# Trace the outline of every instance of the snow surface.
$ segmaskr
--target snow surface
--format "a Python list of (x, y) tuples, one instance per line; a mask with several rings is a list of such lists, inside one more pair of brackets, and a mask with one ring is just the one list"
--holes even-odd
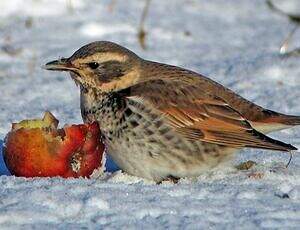
[[(153, 60), (182, 66), (205, 74), (234, 90), (245, 97), (265, 107), (285, 113), (300, 114), (300, 72), (299, 57), (282, 58), (278, 55), (279, 47), (285, 36), (294, 27), (287, 19), (270, 11), (263, 0), (240, 1), (232, 0), (152, 0), (149, 15), (146, 21), (147, 39), (147, 49), (143, 50), (137, 41), (137, 30), (144, 1), (138, 0), (124, 1), (116, 0), (113, 9), (110, 1), (56, 0), (0, 0), (0, 141), (0, 146), (10, 127), (10, 123), (27, 118), (41, 117), (45, 110), (50, 110), (60, 119), (61, 123), (81, 123), (78, 89), (66, 74), (43, 71), (40, 66), (47, 62), (59, 57), (71, 55), (76, 49), (89, 42), (96, 40), (108, 40), (117, 42), (133, 50), (143, 57)], [(232, 166), (220, 167), (193, 180), (181, 179), (178, 184), (165, 183), (160, 185), (121, 173), (109, 162), (109, 173), (98, 179), (63, 179), (59, 178), (33, 179), (16, 178), (8, 175), (1, 158), (0, 166), (0, 229), (67, 229), (93, 228), (122, 229), (162, 229), (168, 227), (172, 229), (190, 229), (209, 228), (213, 229), (300, 228), (300, 157), (296, 152), (289, 168), (284, 168), (290, 156), (279, 152), (246, 149), (237, 154), (234, 165), (250, 159), (259, 163), (256, 167), (247, 171), (237, 171)], [(300, 147), (300, 127), (272, 134), (273, 137)], [(275, 1), (282, 9), (292, 12), (300, 12), (300, 4), (298, 0)], [(300, 33), (293, 40), (299, 41)], [(265, 176), (259, 178), (260, 173)]]

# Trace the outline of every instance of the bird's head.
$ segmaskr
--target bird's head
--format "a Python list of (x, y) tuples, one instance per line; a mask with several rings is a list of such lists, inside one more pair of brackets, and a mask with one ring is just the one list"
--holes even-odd
[(111, 42), (101, 41), (88, 44), (82, 47), (78, 50), (69, 58), (62, 58), (48, 63), (43, 67), (48, 70), (61, 71), (68, 71), (75, 82), (85, 88), (94, 88), (103, 92), (109, 92), (122, 90), (139, 82), (140, 75), (139, 71), (141, 59), (133, 52), (121, 46)]

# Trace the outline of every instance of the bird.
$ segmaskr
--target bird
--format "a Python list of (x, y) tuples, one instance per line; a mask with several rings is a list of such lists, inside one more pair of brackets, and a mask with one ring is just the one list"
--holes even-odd
[(243, 148), (255, 148), (287, 152), (298, 150), (294, 146), (271, 138), (265, 134), (294, 126), (300, 125), (300, 116), (287, 115), (264, 108), (243, 98), (229, 89), (201, 74), (176, 66), (145, 60), (127, 48), (109, 41), (95, 41), (80, 48), (68, 58), (62, 58), (49, 62), (43, 66), (47, 70), (69, 72), (71, 77), (80, 88), (80, 103), (82, 119), (85, 123), (98, 122), (103, 136), (107, 152), (118, 166), (128, 174), (159, 182), (170, 179), (196, 177), (224, 162), (230, 161), (236, 152)]

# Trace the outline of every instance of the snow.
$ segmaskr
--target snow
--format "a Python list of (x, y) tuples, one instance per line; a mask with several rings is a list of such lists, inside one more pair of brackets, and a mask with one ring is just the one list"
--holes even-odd
[[(109, 40), (122, 44), (147, 59), (179, 65), (207, 75), (225, 85), (245, 97), (267, 108), (290, 114), (300, 114), (300, 74), (299, 57), (284, 58), (279, 56), (279, 47), (286, 35), (293, 27), (286, 18), (271, 12), (262, 0), (245, 1), (225, 0), (178, 0), (152, 1), (145, 27), (147, 32), (146, 43), (147, 49), (143, 50), (138, 43), (136, 34), (144, 1), (137, 0), (125, 1), (116, 0), (112, 10), (111, 1), (55, 0), (50, 1), (38, 0), (11, 0), (0, 2), (0, 146), (10, 127), (10, 123), (24, 119), (40, 117), (45, 110), (51, 110), (62, 123), (81, 123), (78, 89), (66, 74), (43, 71), (39, 66), (58, 57), (71, 55), (80, 46), (95, 40)], [(195, 179), (181, 179), (177, 185), (167, 182), (160, 185), (124, 174), (109, 160), (107, 165), (110, 172), (97, 179), (82, 179), (41, 178), (27, 179), (9, 176), (0, 158), (0, 229), (54, 229), (106, 228), (157, 229), (170, 228), (174, 229), (275, 228), (295, 228), (300, 226), (300, 157), (296, 152), (288, 169), (284, 168), (290, 156), (284, 153), (249, 149), (243, 149), (236, 157), (231, 166), (223, 166), (202, 175)], [(271, 134), (271, 136), (292, 144), (300, 148), (300, 126), (291, 129)], [(274, 1), (286, 11), (299, 12), (300, 8), (299, 1), (295, 0), (279, 1)], [(232, 165), (252, 159), (259, 164), (249, 171), (237, 171)], [(294, 36), (292, 47), (297, 47), (300, 33)]]

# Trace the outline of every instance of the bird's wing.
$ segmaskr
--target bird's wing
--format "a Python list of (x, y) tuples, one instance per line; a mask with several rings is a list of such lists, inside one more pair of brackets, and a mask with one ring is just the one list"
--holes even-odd
[(255, 130), (244, 117), (221, 98), (211, 95), (207, 92), (200, 91), (197, 86), (183, 81), (171, 82), (164, 80), (154, 80), (147, 82), (141, 83), (130, 88), (130, 95), (126, 99), (134, 103), (147, 105), (157, 110), (165, 117), (167, 122), (179, 133), (184, 137), (191, 140), (198, 140), (236, 148), (248, 147), (287, 151), (294, 149), (294, 147), (279, 141), (274, 140)]

